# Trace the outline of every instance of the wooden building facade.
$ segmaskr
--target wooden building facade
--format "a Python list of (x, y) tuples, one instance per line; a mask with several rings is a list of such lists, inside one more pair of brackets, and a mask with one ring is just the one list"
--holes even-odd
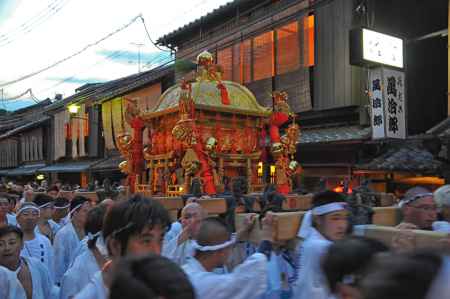
[[(409, 136), (424, 132), (445, 118), (447, 109), (446, 80), (447, 64), (437, 62), (447, 60), (446, 39), (421, 39), (421, 37), (448, 27), (448, 0), (431, 1), (343, 0), (317, 1), (311, 0), (248, 1), (237, 0), (224, 5), (208, 14), (160, 38), (157, 43), (175, 50), (177, 61), (193, 60), (197, 54), (205, 50), (213, 52), (217, 63), (223, 67), (225, 76), (245, 85), (253, 92), (261, 106), (271, 106), (270, 93), (275, 90), (287, 91), (289, 95), (289, 104), (298, 115), (297, 120), (302, 129), (297, 152), (297, 158), (304, 168), (309, 187), (316, 186), (321, 178), (328, 178), (330, 188), (347, 179), (357, 186), (364, 177), (354, 174), (355, 170), (388, 151), (392, 140), (371, 141), (368, 89), (368, 68), (350, 65), (350, 52), (349, 31), (357, 27), (363, 27), (405, 38), (405, 64), (408, 116), (407, 125)], [(190, 75), (176, 69), (176, 78)], [(389, 175), (383, 176), (383, 180), (387, 183)]]

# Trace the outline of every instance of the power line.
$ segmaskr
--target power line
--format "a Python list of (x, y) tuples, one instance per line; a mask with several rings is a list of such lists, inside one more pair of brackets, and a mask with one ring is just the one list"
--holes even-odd
[(152, 39), (146, 26), (145, 21), (142, 15), (139, 15), (138, 18), (140, 18), (144, 27), (145, 30), (148, 38), (153, 45), (154, 46), (161, 51), (168, 52), (172, 53), (172, 50), (170, 50), (164, 49), (157, 45)]
[(12, 97), (5, 98), (4, 95), (4, 89), (1, 89), (2, 93), (2, 102), (12, 102), (20, 100), (20, 98), (21, 98), (26, 95), (29, 94), (33, 101), (37, 102), (38, 104), (39, 100), (33, 93), (31, 88), (29, 88), (20, 94)]
[(99, 44), (105, 40), (111, 37), (127, 28), (139, 19), (141, 15), (135, 17), (128, 23), (119, 28), (93, 43), (89, 44), (80, 50), (46, 67), (39, 70), (18, 78), (4, 83), (0, 83), (0, 87), (3, 87), (14, 84), (21, 81), (28, 79), (48, 70), (57, 66), (62, 63), (75, 57), (81, 54), (90, 48)]
[(75, 78), (79, 74), (91, 69), (96, 66), (109, 60), (117, 58), (123, 55), (126, 52), (123, 50), (117, 50), (105, 57), (103, 58), (107, 60), (101, 60), (91, 65), (87, 68), (68, 77), (66, 77), (61, 80), (57, 82), (53, 85), (47, 88), (39, 90), (38, 93), (46, 92), (62, 84)]
[(16, 39), (18, 35), (22, 34), (25, 35), (31, 32), (37, 27), (45, 22), (60, 11), (70, 0), (55, 0), (47, 6), (47, 8), (36, 15), (27, 21), (23, 23), (8, 33), (0, 35), (0, 46), (5, 46), (11, 43)]

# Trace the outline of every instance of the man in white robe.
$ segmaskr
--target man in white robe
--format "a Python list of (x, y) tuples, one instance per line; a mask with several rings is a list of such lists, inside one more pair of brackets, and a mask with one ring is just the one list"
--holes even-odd
[(73, 261), (81, 240), (85, 237), (84, 227), (87, 218), (87, 214), (91, 207), (90, 201), (86, 198), (81, 196), (77, 196), (72, 201), (70, 205), (70, 211), (71, 221), (68, 223), (57, 232), (54, 242), (55, 254), (55, 280), (58, 285), (60, 285), (63, 276)]
[(298, 236), (304, 240), (299, 249), (300, 260), (299, 264), (300, 270), (296, 281), (293, 286), (293, 298), (304, 299), (329, 299), (331, 295), (323, 272), (321, 268), (321, 261), (332, 242), (342, 239), (346, 236), (349, 225), (347, 206), (345, 199), (342, 195), (331, 191), (325, 191), (315, 195), (313, 199), (313, 209), (304, 216), (299, 232)]
[(164, 243), (162, 256), (165, 256), (181, 266), (185, 264), (189, 258), (193, 256), (195, 250), (192, 245), (197, 234), (202, 220), (207, 214), (201, 206), (197, 203), (188, 203), (183, 209), (181, 213), (181, 219), (182, 231), (175, 237), (174, 237), (169, 241)]
[[(235, 241), (228, 230), (226, 224), (219, 219), (215, 218), (208, 218), (203, 220), (196, 240), (194, 244), (195, 251), (195, 257), (191, 258), (183, 267), (190, 280), (194, 287), (198, 299), (227, 299), (231, 298), (236, 299), (255, 299), (260, 297), (267, 289), (267, 265), (271, 252), (272, 228), (272, 221), (263, 220), (263, 225), (262, 242), (257, 252), (249, 257), (241, 264), (234, 268), (233, 273), (223, 274), (215, 274), (213, 270), (224, 265), (228, 259)], [(269, 213), (267, 219), (272, 219)]]
[(172, 222), (171, 225), (170, 230), (166, 233), (164, 237), (164, 241), (165, 243), (170, 241), (176, 237), (181, 233), (183, 228), (181, 223), (178, 221), (174, 221), (176, 222)]
[(45, 236), (52, 242), (53, 242), (56, 232), (60, 229), (60, 225), (53, 221), (52, 217), (54, 209), (54, 198), (46, 194), (37, 194), (33, 201), (40, 209), (40, 216), (38, 224), (35, 231)]
[(52, 278), (53, 281), (54, 277), (54, 251), (48, 239), (44, 236), (34, 231), (36, 227), (40, 216), (40, 211), (37, 205), (31, 202), (24, 202), (17, 212), (17, 217), (18, 225), (21, 229), (23, 233), (23, 247), (21, 252), (21, 256), (34, 258), (42, 263), (46, 267)]
[(60, 299), (69, 299), (77, 294), (87, 285), (94, 279), (96, 274), (100, 272), (100, 268), (94, 255), (90, 250), (86, 250), (79, 256), (75, 260), (73, 264), (69, 269), (64, 275), (61, 282)]
[(25, 291), (17, 278), (17, 275), (13, 272), (2, 266), (0, 266), (0, 298), (9, 299), (26, 299)]
[(0, 228), (0, 265), (14, 272), (18, 279), (26, 294), (27, 299), (57, 298), (58, 294), (58, 288), (55, 287), (47, 269), (39, 260), (31, 257), (21, 257), (20, 252), (23, 246), (23, 233), (19, 228), (10, 226)]
[(71, 298), (81, 291), (94, 277), (96, 273), (100, 271), (108, 260), (109, 259), (108, 254), (101, 231), (103, 223), (104, 217), (107, 211), (107, 207), (100, 204), (90, 210), (88, 214), (85, 230), (88, 235), (80, 244), (82, 244), (79, 248), (79, 252), (73, 263), (64, 275), (61, 284), (60, 299), (66, 299)]
[(55, 199), (54, 208), (54, 210), (52, 218), (60, 227), (61, 228), (69, 222), (70, 222), (70, 217), (69, 213), (70, 205), (68, 198), (60, 197)]
[(7, 214), (6, 219), (7, 217), (7, 221), (9, 225), (15, 225), (15, 226), (17, 225), (17, 221), (16, 216), (11, 214)]
[(9, 201), (7, 197), (3, 195), (0, 195), (0, 226), (5, 225), (16, 225), (16, 220), (14, 215), (9, 214)]
[(108, 290), (118, 261), (125, 256), (132, 256), (143, 255), (151, 253), (160, 254), (164, 235), (170, 223), (170, 218), (168, 212), (159, 202), (136, 195), (127, 201), (120, 202), (112, 206), (107, 214), (103, 223), (102, 234), (107, 245), (110, 261), (105, 264), (102, 270), (94, 274), (93, 279), (73, 298), (78, 299), (106, 299), (108, 296)]

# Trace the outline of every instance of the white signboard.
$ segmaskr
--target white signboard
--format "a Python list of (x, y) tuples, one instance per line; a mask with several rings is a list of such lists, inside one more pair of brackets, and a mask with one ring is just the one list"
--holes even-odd
[(385, 97), (384, 105), (385, 111), (385, 116), (386, 136), (389, 138), (399, 138), (403, 139), (406, 138), (406, 125), (405, 108), (406, 104), (405, 99), (405, 77), (403, 72), (385, 68), (383, 70), (383, 93)]
[(363, 59), (365, 60), (383, 64), (400, 68), (403, 68), (403, 41), (402, 39), (366, 29), (363, 29)]
[(385, 138), (385, 121), (384, 112), (382, 84), (383, 80), (382, 75), (382, 69), (380, 68), (370, 70), (370, 93), (371, 114), (372, 136), (373, 139)]

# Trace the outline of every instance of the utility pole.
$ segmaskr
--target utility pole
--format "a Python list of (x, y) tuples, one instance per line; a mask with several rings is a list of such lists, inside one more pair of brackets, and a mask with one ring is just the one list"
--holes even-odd
[(141, 71), (141, 47), (145, 45), (141, 43), (133, 43), (135, 42), (131, 43), (133, 45), (137, 47), (138, 47), (138, 73), (142, 72)]

